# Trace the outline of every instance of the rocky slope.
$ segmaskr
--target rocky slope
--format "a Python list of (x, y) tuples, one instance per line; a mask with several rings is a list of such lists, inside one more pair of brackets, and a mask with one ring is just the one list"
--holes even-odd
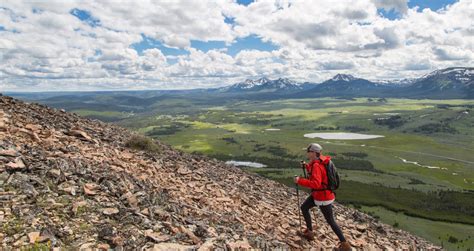
[[(228, 249), (269, 248), (297, 249), (330, 248), (337, 244), (336, 237), (325, 223), (319, 211), (317, 221), (317, 239), (312, 242), (301, 240), (295, 233), (298, 227), (295, 189), (226, 165), (222, 162), (204, 157), (185, 154), (160, 143), (140, 139), (137, 143), (145, 143), (146, 152), (126, 146), (130, 139), (137, 139), (136, 135), (124, 129), (98, 121), (84, 119), (76, 115), (37, 104), (30, 104), (5, 96), (0, 96), (0, 220), (2, 227), (0, 242), (3, 248), (37, 247), (153, 249), (157, 250), (188, 249), (208, 250), (218, 248)], [(335, 212), (344, 232), (355, 248), (371, 249), (400, 248), (404, 249), (423, 248), (438, 248), (422, 239), (378, 222), (369, 216), (352, 209), (336, 204)]]

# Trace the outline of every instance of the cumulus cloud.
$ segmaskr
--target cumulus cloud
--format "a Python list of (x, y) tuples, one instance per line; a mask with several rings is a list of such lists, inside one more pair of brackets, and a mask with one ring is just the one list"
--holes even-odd
[(321, 65), (324, 70), (340, 70), (351, 69), (355, 67), (354, 63), (350, 61), (328, 61), (326, 62), (322, 62)]
[(408, 0), (373, 0), (373, 1), (377, 7), (378, 8), (382, 8), (388, 10), (386, 11), (395, 10), (399, 12), (399, 13), (406, 14), (407, 10), (408, 10), (408, 6), (407, 4)]
[[(0, 90), (63, 90), (193, 88), (220, 86), (233, 83), (253, 76), (286, 77), (301, 81), (321, 82), (340, 71), (369, 79), (413, 77), (438, 68), (453, 66), (472, 66), (474, 59), (474, 25), (466, 20), (474, 20), (474, 8), (472, 0), (461, 0), (440, 10), (408, 8), (406, 0), (374, 0), (294, 1), (286, 0), (254, 2), (245, 6), (226, 0), (212, 1), (120, 1), (21, 1), (5, 0), (0, 3)], [(225, 47), (203, 50), (192, 47), (192, 41), (219, 41), (229, 46), (249, 36), (277, 45), (277, 49), (269, 50), (246, 48), (232, 55)], [(161, 44), (161, 48), (144, 48), (139, 52), (133, 47), (145, 39), (152, 39)], [(398, 20), (390, 20), (379, 14), (379, 8), (396, 11), (402, 14)], [(183, 54), (171, 55), (166, 52), (165, 47), (178, 49)]]
[(472, 54), (472, 50), (471, 52), (462, 50), (455, 47), (437, 47), (432, 49), (439, 60), (461, 60), (470, 59)]

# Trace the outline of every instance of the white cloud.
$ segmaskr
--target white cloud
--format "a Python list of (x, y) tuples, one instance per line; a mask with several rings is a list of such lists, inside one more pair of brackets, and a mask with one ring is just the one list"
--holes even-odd
[(383, 8), (387, 10), (387, 11), (394, 10), (399, 12), (400, 13), (404, 14), (406, 13), (408, 9), (408, 5), (407, 4), (408, 0), (373, 0), (373, 1), (377, 7), (378, 8)]
[[(286, 77), (301, 81), (322, 81), (340, 72), (368, 78), (398, 78), (418, 76), (434, 69), (452, 66), (472, 66), (474, 59), (474, 25), (466, 20), (474, 20), (474, 8), (472, 0), (462, 0), (439, 11), (408, 9), (406, 0), (367, 0), (353, 1), (345, 0), (323, 1), (260, 1), (244, 6), (231, 1), (221, 0), (215, 2), (201, 1), (121, 1), (119, 5), (116, 1), (20, 1), (6, 0), (0, 3), (0, 52), (0, 90), (62, 90), (187, 88), (221, 86), (255, 76)], [(206, 52), (191, 47), (191, 40), (208, 41), (222, 41), (229, 44), (250, 34), (277, 45), (279, 49), (272, 51), (263, 51), (247, 48), (232, 56), (228, 54), (226, 49), (212, 49)], [(166, 55), (158, 48), (147, 49), (139, 54), (131, 46), (142, 41), (143, 35), (161, 42), (166, 46), (185, 50), (188, 54), (178, 55)], [(379, 15), (376, 8), (393, 9), (403, 15), (398, 20), (390, 20)], [(95, 22), (83, 22), (70, 13), (78, 14), (79, 10), (89, 12)], [(224, 17), (233, 18), (233, 24), (225, 23)]]
[(434, 53), (440, 61), (441, 60), (464, 60), (472, 58), (473, 54), (472, 51), (467, 51), (454, 47), (450, 47), (444, 46), (446, 47), (439, 47), (433, 48)]

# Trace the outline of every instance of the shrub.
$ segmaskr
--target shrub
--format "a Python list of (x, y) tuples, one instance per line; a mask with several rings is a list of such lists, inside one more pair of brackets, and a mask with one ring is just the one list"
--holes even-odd
[(225, 137), (221, 139), (223, 140), (230, 144), (238, 144), (238, 142), (232, 137)]
[(374, 167), (373, 163), (367, 160), (357, 159), (350, 159), (338, 158), (333, 160), (334, 163), (336, 167), (340, 169), (353, 170), (359, 170), (375, 172), (381, 173), (379, 172), (382, 172)]
[(339, 130), (339, 127), (337, 126), (318, 126), (313, 129), (316, 130), (320, 131), (320, 130), (324, 131), (329, 130)]
[(391, 116), (387, 118), (376, 118), (374, 121), (374, 123), (378, 125), (387, 126), (391, 129), (393, 129), (402, 126), (406, 122), (401, 116), (397, 115), (393, 116)]
[(273, 155), (279, 157), (290, 158), (296, 158), (299, 156), (296, 156), (289, 154), (287, 150), (285, 148), (278, 146), (271, 146), (267, 147), (267, 152), (271, 153)]
[(415, 129), (414, 132), (427, 134), (440, 133), (446, 133), (455, 134), (459, 132), (453, 127), (447, 123), (430, 123), (421, 126)]
[(418, 179), (411, 178), (409, 183), (407, 184), (417, 185), (421, 185), (426, 184), (426, 183)]
[(182, 123), (173, 123), (175, 124), (161, 126), (159, 127), (155, 127), (146, 134), (149, 136), (154, 136), (167, 135), (171, 135), (176, 134), (176, 133), (181, 131), (186, 128), (190, 127), (189, 125)]
[(344, 130), (347, 130), (351, 132), (357, 132), (368, 131), (368, 129), (366, 128), (361, 127), (357, 126), (346, 126), (345, 125)]
[(448, 242), (453, 243), (457, 243), (459, 241), (456, 237), (452, 236), (450, 236), (449, 235)]
[(144, 136), (138, 135), (133, 135), (125, 144), (125, 146), (130, 148), (144, 151), (148, 152), (155, 153), (159, 152), (160, 148), (152, 139)]
[(347, 157), (364, 158), (368, 157), (368, 154), (363, 152), (343, 152), (340, 154), (347, 156)]
[(256, 152), (264, 150), (266, 148), (265, 145), (266, 144), (255, 144), (254, 147), (253, 151)]

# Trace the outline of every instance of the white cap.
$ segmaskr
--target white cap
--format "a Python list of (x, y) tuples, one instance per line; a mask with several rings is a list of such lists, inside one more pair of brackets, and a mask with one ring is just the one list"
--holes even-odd
[(308, 145), (307, 150), (308, 151), (310, 151), (320, 153), (323, 148), (322, 147), (322, 146), (316, 143), (312, 143)]

